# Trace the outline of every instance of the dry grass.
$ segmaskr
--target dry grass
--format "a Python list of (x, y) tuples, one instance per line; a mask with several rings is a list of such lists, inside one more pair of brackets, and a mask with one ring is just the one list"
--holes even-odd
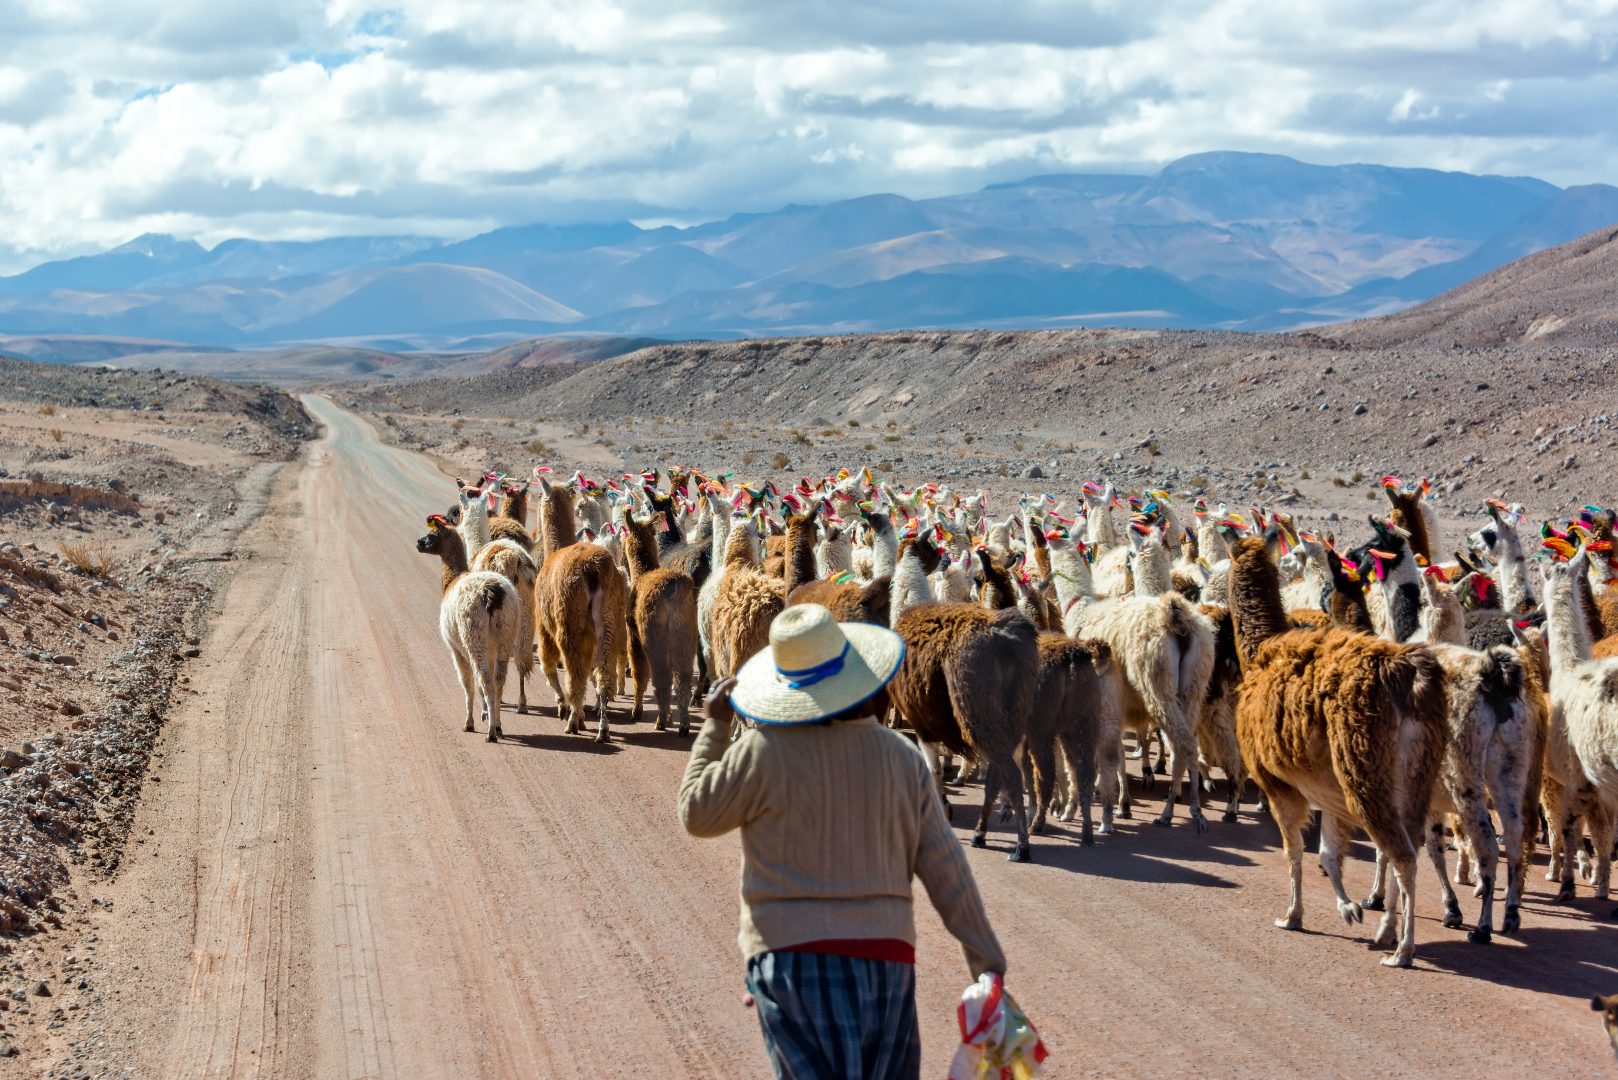
[(538, 439), (534, 439), (527, 444), (526, 449), (532, 454), (536, 456), (546, 456), (552, 453), (552, 448), (542, 440)]
[(771, 463), (772, 470), (781, 471), (788, 469), (791, 463), (790, 457), (784, 452), (777, 452), (773, 457)]
[(48, 430), (52, 441), (59, 443), (63, 441), (63, 431), (59, 428), (54, 427)]
[(55, 406), (51, 404), (43, 404), (37, 410), (39, 415), (49, 417), (55, 415), (57, 410)]
[(115, 560), (108, 546), (100, 541), (78, 540), (65, 540), (59, 545), (59, 550), (63, 557), (77, 570), (92, 577), (103, 578), (109, 577), (115, 565)]

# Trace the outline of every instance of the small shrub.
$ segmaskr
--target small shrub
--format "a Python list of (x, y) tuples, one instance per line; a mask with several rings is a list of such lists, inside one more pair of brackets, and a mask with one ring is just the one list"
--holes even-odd
[(868, 451), (873, 451), (877, 448), (875, 443), (869, 442), (863, 443), (863, 450)]
[(1366, 491), (1366, 498), (1369, 500), (1376, 500), (1376, 491)]
[(1015, 450), (1019, 452), (1024, 451), (1024, 444), (1021, 439), (1014, 441), (1013, 445)]
[(778, 452), (772, 457), (771, 464), (772, 469), (779, 471), (787, 470), (790, 466), (791, 462), (789, 455), (784, 452)]
[(542, 440), (536, 438), (526, 444), (526, 449), (532, 454), (536, 456), (546, 456), (552, 454), (552, 448)]
[(57, 410), (55, 406), (51, 404), (43, 404), (38, 409), (38, 415), (49, 417), (55, 415)]
[(59, 443), (63, 441), (63, 431), (59, 428), (54, 427), (49, 430), (50, 437), (53, 441)]
[(812, 442), (807, 433), (793, 427), (789, 432), (789, 438), (793, 443), (805, 446), (805, 447), (812, 446)]
[(852, 429), (856, 429), (860, 427), (860, 423), (857, 419), (849, 418), (846, 422), (847, 426)]
[(1311, 479), (1311, 475), (1308, 469), (1301, 469), (1299, 475), (1299, 480), (1307, 480)]
[(1356, 469), (1350, 478), (1350, 482), (1354, 484), (1359, 484), (1365, 479), (1365, 475), (1362, 470)]
[(77, 571), (94, 577), (103, 578), (110, 576), (115, 563), (112, 554), (104, 543), (88, 541), (66, 540), (58, 547), (62, 555)]
[(902, 436), (895, 434), (887, 434), (883, 436), (884, 441), (888, 443), (896, 443), (901, 441)]
[(757, 455), (752, 451), (744, 451), (739, 458), (741, 464), (745, 466), (751, 466), (757, 459)]
[(1155, 457), (1161, 455), (1161, 450), (1159, 446), (1154, 440), (1148, 443), (1146, 448), (1149, 456)]
[(457, 418), (450, 424), (452, 431), (459, 432), (464, 428), (464, 420)]
[(1346, 488), (1348, 485), (1347, 481), (1341, 476), (1334, 476), (1332, 480), (1333, 486), (1339, 488)]
[(972, 444), (975, 440), (975, 434), (968, 432), (963, 435), (963, 441), (967, 444)]
[(995, 475), (999, 477), (1005, 477), (1009, 475), (1009, 468), (1004, 462), (997, 464), (995, 471)]

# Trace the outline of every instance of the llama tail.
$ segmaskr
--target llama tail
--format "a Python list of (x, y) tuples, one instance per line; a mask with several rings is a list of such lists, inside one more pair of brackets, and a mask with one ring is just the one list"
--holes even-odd
[(1485, 652), (1480, 690), (1498, 725), (1509, 723), (1519, 715), (1519, 707), (1525, 708), (1524, 697), (1526, 675), (1522, 660), (1513, 648), (1501, 645), (1492, 647)]
[(492, 617), (502, 608), (507, 598), (508, 587), (503, 581), (490, 579), (483, 582), (479, 587), (478, 600), (488, 615)]

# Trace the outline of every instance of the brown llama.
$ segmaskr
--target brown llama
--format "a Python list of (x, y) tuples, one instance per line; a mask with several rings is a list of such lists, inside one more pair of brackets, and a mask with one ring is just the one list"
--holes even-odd
[(1076, 808), (1081, 818), (1081, 843), (1093, 845), (1091, 804), (1096, 793), (1098, 773), (1102, 811), (1101, 834), (1112, 834), (1121, 749), (1119, 726), (1122, 703), (1121, 677), (1111, 661), (1111, 648), (1101, 641), (1077, 641), (1059, 632), (1043, 632), (1037, 638), (1040, 667), (1039, 684), (1028, 719), (1026, 743), (1034, 810), (1030, 831), (1038, 835), (1044, 831), (1047, 810), (1059, 783), (1056, 750), (1060, 745), (1074, 789), (1063, 819), (1069, 821)]
[[(989, 814), (1003, 789), (1016, 816), (1017, 840), (1010, 861), (1029, 862), (1028, 822), (1017, 752), (1024, 739), (1040, 676), (1040, 658), (1035, 627), (1015, 607), (994, 612), (976, 604), (920, 603), (901, 612), (895, 628), (905, 640), (907, 651), (898, 673), (889, 685), (889, 699), (923, 744), (934, 744), (987, 765), (983, 804), (971, 842), (974, 847), (985, 847)], [(928, 755), (936, 775), (937, 755)]]
[(491, 539), (508, 539), (520, 545), (525, 551), (532, 552), (534, 548), (534, 541), (526, 526), (529, 482), (524, 481), (519, 484), (506, 483), (503, 488), (502, 500), (497, 514), (489, 519), (489, 530)]
[(784, 563), (788, 607), (808, 603), (819, 604), (828, 608), (838, 622), (861, 622), (888, 627), (890, 620), (890, 577), (886, 575), (867, 583), (854, 581), (852, 574), (840, 572), (829, 578), (817, 578), (815, 513), (801, 515), (789, 515)]
[(724, 571), (715, 597), (710, 626), (710, 644), (713, 654), (712, 679), (730, 678), (754, 654), (767, 646), (770, 622), (786, 607), (784, 580), (767, 576), (758, 569), (756, 561), (758, 526), (753, 518), (745, 518), (733, 522), (727, 542)]
[[(1397, 644), (1346, 629), (1291, 630), (1282, 604), (1278, 571), (1258, 538), (1244, 538), (1234, 545), (1230, 579), (1231, 611), (1244, 680), (1235, 718), (1242, 760), (1265, 795), (1280, 830), (1290, 866), (1291, 903), (1276, 926), (1298, 930), (1302, 924), (1303, 831), (1312, 804), (1322, 809), (1320, 860), (1336, 892), (1338, 914), (1349, 924), (1364, 920), (1361, 906), (1349, 900), (1342, 883), (1342, 862), (1354, 827), (1364, 828), (1393, 867), (1404, 913), (1395, 951), (1383, 964), (1410, 967), (1414, 952), (1416, 860), (1448, 736), (1443, 670), (1426, 647)], [(1394, 938), (1397, 905), (1389, 903), (1374, 941), (1381, 946)]]
[[(576, 543), (572, 492), (542, 479), (541, 544), (544, 555), (536, 589), (536, 610), (541, 670), (554, 693), (569, 734), (579, 733), (583, 728), (586, 687), (593, 678), (596, 690), (597, 742), (608, 742), (607, 702), (622, 689), (626, 631), (625, 586), (611, 554), (602, 546)], [(567, 674), (565, 693), (558, 678), (559, 665)]]
[(659, 566), (657, 541), (650, 524), (628, 513), (624, 518), (624, 553), (629, 573), (630, 592), (628, 628), (630, 669), (634, 682), (633, 718), (637, 723), (642, 716), (644, 696), (650, 682), (659, 712), (654, 730), (664, 730), (669, 724), (672, 701), (680, 736), (689, 734), (689, 687), (697, 650), (696, 586), (688, 573)]

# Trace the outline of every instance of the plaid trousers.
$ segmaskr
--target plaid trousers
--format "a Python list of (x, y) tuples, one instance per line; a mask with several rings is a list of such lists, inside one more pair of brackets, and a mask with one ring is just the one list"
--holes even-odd
[(766, 952), (749, 960), (747, 978), (777, 1080), (914, 1080), (920, 1076), (920, 1038), (916, 1014), (914, 965), (813, 953)]

